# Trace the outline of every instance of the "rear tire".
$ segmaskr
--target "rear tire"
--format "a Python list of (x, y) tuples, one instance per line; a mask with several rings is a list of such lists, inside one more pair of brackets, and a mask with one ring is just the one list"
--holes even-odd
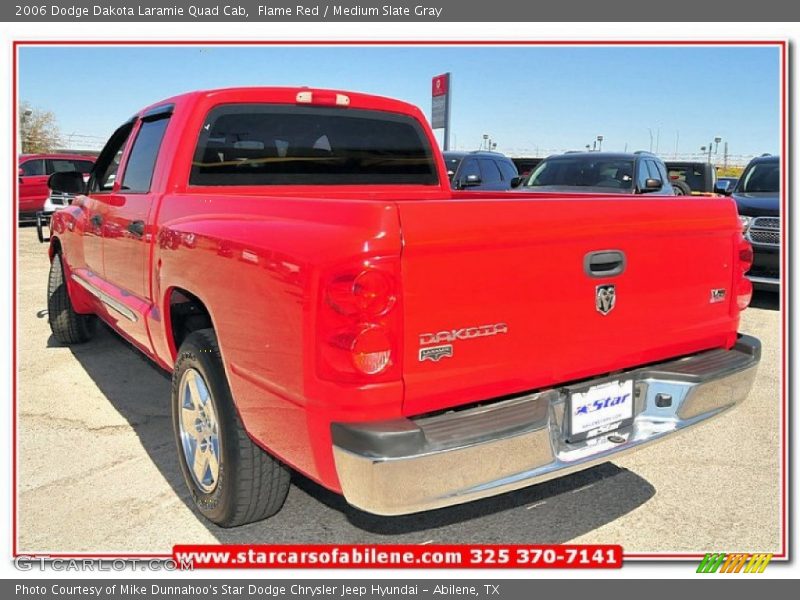
[(97, 318), (93, 315), (84, 315), (76, 313), (73, 308), (69, 295), (64, 275), (64, 271), (61, 254), (56, 254), (51, 262), (48, 283), (48, 321), (53, 335), (60, 343), (68, 345), (84, 343), (90, 340), (93, 336)]
[(191, 333), (181, 345), (172, 380), (172, 404), (173, 426), (181, 469), (195, 505), (204, 517), (222, 527), (235, 527), (267, 518), (278, 512), (284, 503), (290, 486), (290, 470), (254, 443), (246, 433), (233, 402), (214, 329), (203, 329)]

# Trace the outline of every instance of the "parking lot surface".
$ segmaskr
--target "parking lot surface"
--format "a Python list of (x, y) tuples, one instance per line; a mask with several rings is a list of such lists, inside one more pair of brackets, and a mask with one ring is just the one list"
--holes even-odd
[(32, 227), (19, 228), (18, 297), (18, 544), (19, 552), (59, 552), (168, 553), (176, 543), (566, 543), (619, 543), (629, 553), (730, 551), (777, 552), (780, 544), (780, 319), (776, 295), (758, 293), (743, 317), (742, 330), (763, 340), (763, 357), (753, 392), (742, 406), (702, 426), (613, 462), (534, 487), (461, 506), (402, 517), (377, 517), (348, 506), (341, 497), (296, 474), (284, 509), (270, 520), (227, 531), (208, 523), (193, 511), (179, 468), (170, 423), (169, 378), (104, 326), (89, 344), (62, 348), (50, 335), (46, 311), (47, 253)]

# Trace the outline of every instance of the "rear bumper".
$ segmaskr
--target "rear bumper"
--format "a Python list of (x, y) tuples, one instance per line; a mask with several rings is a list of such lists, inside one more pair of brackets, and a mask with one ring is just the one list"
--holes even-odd
[[(428, 417), (359, 424), (332, 424), (334, 459), (343, 494), (349, 503), (368, 512), (384, 515), (406, 514), (457, 504), (518, 489), (600, 464), (715, 416), (742, 401), (751, 389), (760, 357), (761, 343), (751, 336), (741, 336), (732, 351), (714, 350), (596, 380), (631, 378), (635, 381), (634, 422), (617, 430), (575, 443), (566, 442), (565, 404), (569, 388), (552, 389), (486, 405)], [(667, 394), (673, 398), (670, 406), (656, 406), (656, 395)]]

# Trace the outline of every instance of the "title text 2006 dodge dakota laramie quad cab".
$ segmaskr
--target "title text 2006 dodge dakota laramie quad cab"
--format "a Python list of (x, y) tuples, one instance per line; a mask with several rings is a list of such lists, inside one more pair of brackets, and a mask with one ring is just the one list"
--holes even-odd
[(50, 248), (49, 319), (55, 339), (68, 344), (89, 340), (97, 316), (173, 375), (172, 403), (179, 462), (200, 513), (220, 525), (234, 527), (278, 512), (287, 494), (290, 467), (344, 496), (352, 505), (376, 514), (395, 515), (447, 506), (508, 491), (591, 466), (715, 416), (748, 395), (760, 355), (759, 341), (737, 333), (740, 311), (748, 305), (752, 288), (745, 276), (753, 257), (731, 199), (451, 192), (443, 161), (422, 112), (403, 102), (363, 94), (303, 88), (253, 88), (194, 92), (145, 108), (116, 131), (100, 155), (87, 185), (79, 174), (55, 174), (50, 186), (77, 195), (72, 205), (55, 213)]

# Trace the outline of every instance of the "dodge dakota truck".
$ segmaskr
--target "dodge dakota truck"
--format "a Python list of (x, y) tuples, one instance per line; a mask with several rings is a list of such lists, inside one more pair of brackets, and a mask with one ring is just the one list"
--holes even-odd
[[(234, 526), (269, 517), (282, 507), (293, 469), (343, 496), (355, 507), (380, 515), (409, 514), (503, 493), (596, 465), (719, 415), (748, 396), (760, 357), (760, 341), (738, 332), (740, 313), (750, 302), (752, 287), (745, 275), (753, 259), (732, 199), (452, 191), (434, 136), (420, 110), (404, 102), (358, 93), (305, 88), (243, 88), (193, 92), (151, 105), (118, 127), (100, 154), (87, 184), (79, 173), (56, 173), (49, 181), (52, 189), (76, 195), (73, 203), (53, 214), (47, 311), (54, 339), (67, 345), (88, 341), (98, 318), (172, 375), (171, 403), (178, 460), (199, 513), (220, 526)], [(658, 457), (680, 465), (680, 455)]]

